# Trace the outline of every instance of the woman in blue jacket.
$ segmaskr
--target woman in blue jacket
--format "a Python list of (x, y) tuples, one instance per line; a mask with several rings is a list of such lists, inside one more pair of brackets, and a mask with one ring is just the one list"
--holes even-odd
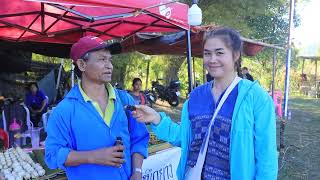
[[(201, 174), (201, 179), (234, 179), (238, 180), (261, 179), (277, 179), (277, 173), (276, 125), (273, 101), (266, 91), (256, 82), (241, 79), (228, 96), (217, 115), (211, 129), (207, 151)], [(196, 164), (201, 146), (204, 141), (208, 128), (210, 122), (222, 96), (233, 81), (239, 76), (241, 65), (242, 42), (240, 36), (235, 30), (227, 28), (218, 29), (206, 32), (204, 36), (203, 47), (203, 59), (205, 67), (214, 80), (196, 88), (191, 92), (189, 100), (186, 101), (183, 107), (181, 119), (181, 124), (176, 124), (167, 116), (163, 113), (158, 113), (146, 106), (137, 106), (134, 116), (140, 121), (145, 122), (152, 122), (152, 129), (160, 139), (167, 141), (176, 146), (181, 147), (181, 156), (179, 166), (177, 170), (177, 175), (179, 179), (187, 179), (185, 176), (186, 172)]]

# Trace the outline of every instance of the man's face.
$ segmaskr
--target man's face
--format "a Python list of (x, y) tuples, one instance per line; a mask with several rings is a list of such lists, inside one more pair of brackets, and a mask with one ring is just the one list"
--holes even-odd
[(83, 76), (92, 81), (101, 84), (112, 81), (111, 80), (113, 68), (112, 61), (112, 57), (109, 50), (102, 49), (97, 51), (91, 52), (89, 54), (87, 61), (84, 62), (85, 64), (83, 71)]

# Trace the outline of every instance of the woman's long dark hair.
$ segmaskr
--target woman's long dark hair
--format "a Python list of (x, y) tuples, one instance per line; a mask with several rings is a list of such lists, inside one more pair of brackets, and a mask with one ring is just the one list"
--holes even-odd
[(39, 88), (37, 83), (36, 82), (32, 82), (28, 84), (28, 90), (31, 91), (31, 86), (34, 85), (36, 86), (38, 92), (39, 90)]

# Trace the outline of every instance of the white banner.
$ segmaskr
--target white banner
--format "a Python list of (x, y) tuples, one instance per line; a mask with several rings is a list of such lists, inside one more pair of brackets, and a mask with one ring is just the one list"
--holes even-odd
[(177, 180), (176, 172), (179, 162), (181, 153), (181, 149), (177, 147), (176, 147), (161, 151), (149, 157), (143, 161), (142, 172), (142, 180)]

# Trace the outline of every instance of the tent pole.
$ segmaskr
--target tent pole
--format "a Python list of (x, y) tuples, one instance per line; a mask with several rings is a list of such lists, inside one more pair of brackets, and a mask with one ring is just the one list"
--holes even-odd
[(287, 48), (286, 64), (286, 68), (285, 85), (284, 103), (284, 116), (286, 120), (288, 117), (288, 102), (289, 94), (290, 76), (290, 72), (292, 51), (291, 47), (292, 39), (291, 37), (293, 28), (293, 24), (294, 6), (294, 0), (290, 0), (290, 6), (289, 23), (288, 41)]
[(61, 59), (60, 65), (58, 73), (57, 81), (56, 86), (56, 90), (58, 90), (60, 82), (62, 68), (63, 68), (64, 59)]
[(318, 98), (318, 94), (319, 88), (318, 90), (319, 86), (318, 88), (317, 75), (317, 68), (318, 62), (317, 64), (318, 60), (319, 59), (315, 59), (315, 82), (316, 94), (316, 98)]
[(148, 87), (149, 73), (150, 65), (150, 60), (147, 60), (147, 70), (146, 83), (145, 88), (147, 91)]
[(193, 82), (194, 88), (195, 88), (197, 84), (196, 79), (195, 66), (195, 59), (196, 58), (192, 57), (193, 65)]
[(273, 64), (272, 79), (272, 84), (271, 88), (272, 94), (272, 98), (274, 98), (274, 94), (275, 86), (274, 88), (275, 84), (275, 80), (276, 68), (276, 64), (277, 58), (276, 60), (277, 49), (274, 48), (273, 57)]
[(191, 36), (190, 27), (187, 31), (186, 29), (187, 39), (187, 56), (188, 72), (188, 92), (190, 93), (192, 91), (193, 87), (192, 82), (193, 82), (192, 77), (192, 65), (191, 60), (192, 56), (191, 51)]
[(302, 74), (304, 74), (304, 71), (305, 59), (303, 58), (302, 71), (301, 75)]
[(290, 4), (289, 23), (288, 42), (287, 46), (286, 65), (285, 83), (284, 100), (284, 120), (281, 120), (280, 129), (280, 149), (281, 153), (284, 153), (284, 147), (285, 149), (284, 140), (284, 133), (286, 120), (288, 120), (288, 102), (289, 94), (290, 74), (291, 58), (292, 52), (291, 45), (292, 41), (291, 34), (292, 36), (293, 25), (294, 5), (294, 0), (290, 0)]
[(84, 14), (72, 9), (61, 5), (49, 3), (45, 3), (48, 5), (55, 7), (55, 8), (69, 12), (73, 14), (84, 18), (89, 22), (94, 20), (92, 16), (87, 16), (89, 15)]
[(73, 63), (71, 65), (71, 87), (74, 87), (74, 69), (75, 67)]
[(315, 59), (315, 82), (317, 82), (317, 61), (319, 60)]

